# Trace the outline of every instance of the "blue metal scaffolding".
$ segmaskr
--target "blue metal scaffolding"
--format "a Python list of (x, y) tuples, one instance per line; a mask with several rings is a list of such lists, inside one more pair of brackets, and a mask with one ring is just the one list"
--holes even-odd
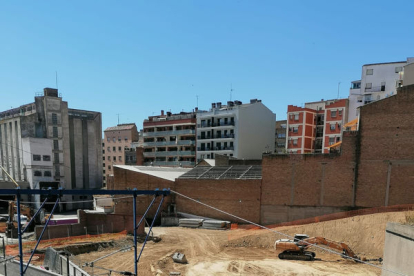
[[(169, 189), (158, 190), (160, 189), (152, 190), (139, 190), (135, 189), (127, 190), (76, 190), (52, 189), (50, 188), (46, 190), (32, 189), (20, 189), (19, 187), (15, 189), (0, 189), (0, 195), (16, 195), (16, 201), (17, 209), (18, 231), (19, 254), (20, 262), (20, 276), (24, 275), (41, 240), (51, 218), (56, 208), (60, 201), (60, 197), (63, 195), (133, 195), (133, 210), (134, 244), (134, 275), (138, 275), (138, 270), (137, 268), (139, 259), (146, 244), (146, 242), (154, 224), (154, 222), (160, 210), (165, 197), (171, 193)], [(47, 201), (49, 196), (57, 196), (57, 199), (49, 217), (43, 229), (26, 266), (24, 266), (23, 257), (22, 236), (26, 229), (34, 220), (34, 219)], [(46, 198), (38, 210), (28, 224), (22, 231), (21, 227), (21, 211), (20, 207), (21, 199), (21, 195), (45, 195)], [(145, 217), (153, 205), (158, 196), (163, 196), (158, 207), (152, 223), (141, 249), (140, 253), (138, 256), (137, 239), (137, 231), (142, 222), (144, 221)], [(138, 195), (153, 195), (154, 197), (138, 224), (136, 222), (136, 199)]]

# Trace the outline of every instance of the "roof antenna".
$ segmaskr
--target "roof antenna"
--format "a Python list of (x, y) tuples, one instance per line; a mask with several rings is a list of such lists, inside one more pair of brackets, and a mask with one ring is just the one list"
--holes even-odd
[(340, 83), (342, 82), (338, 82), (338, 90), (337, 99), (339, 99), (339, 93)]
[(117, 113), (119, 114), (115, 114), (118, 116), (118, 126), (119, 124), (119, 115), (121, 114)]
[(55, 79), (56, 83), (56, 89), (58, 89), (58, 75), (56, 70), (55, 73), (55, 77), (56, 81)]
[(231, 82), (230, 96), (230, 101), (232, 101), (232, 93), (233, 91), (232, 84)]

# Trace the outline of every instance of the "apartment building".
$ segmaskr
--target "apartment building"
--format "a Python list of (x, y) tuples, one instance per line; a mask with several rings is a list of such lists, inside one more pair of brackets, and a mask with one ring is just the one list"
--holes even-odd
[[(101, 125), (101, 114), (97, 112), (73, 109), (68, 108), (68, 103), (63, 100), (57, 89), (45, 88), (42, 94), (36, 95), (34, 102), (9, 110), (0, 112), (0, 163), (16, 181), (30, 181), (31, 189), (61, 186), (66, 189), (85, 189), (102, 188), (102, 174)], [(86, 199), (88, 196), (64, 196), (62, 201), (81, 200)], [(0, 181), (11, 181), (2, 171), (0, 175)], [(76, 204), (66, 204), (64, 208), (72, 209), (77, 208)]]
[(226, 106), (219, 103), (212, 103), (210, 111), (197, 112), (197, 161), (204, 159), (214, 159), (216, 154), (231, 156), (241, 159), (261, 159), (263, 152), (274, 152), (275, 142), (275, 127), (276, 115), (263, 104), (260, 100), (254, 99), (244, 105), (241, 101), (228, 101)]
[(281, 154), (286, 153), (286, 145), (287, 125), (287, 120), (278, 120), (280, 121), (276, 121), (275, 140), (275, 153)]
[(348, 121), (348, 99), (340, 99), (336, 100), (330, 100), (306, 103), (304, 107), (289, 105), (288, 110), (286, 147), (287, 153), (296, 153), (300, 154), (307, 153), (329, 153), (330, 148), (341, 141), (342, 137), (343, 127)]
[(105, 186), (107, 177), (107, 176), (113, 174), (113, 165), (124, 165), (130, 162), (132, 147), (133, 143), (137, 142), (139, 138), (138, 130), (135, 123), (128, 123), (126, 124), (118, 124), (117, 126), (111, 127), (106, 128), (104, 132), (104, 138), (102, 142), (103, 164), (103, 182)]
[(355, 119), (359, 116), (359, 111), (358, 107), (393, 95), (397, 93), (397, 88), (403, 86), (404, 66), (413, 62), (414, 62), (414, 58), (407, 58), (407, 61), (388, 62), (382, 63), (366, 64), (362, 66), (361, 79), (351, 82), (351, 87), (349, 93), (349, 110), (348, 117), (350, 121)]
[(151, 116), (144, 120), (143, 125), (143, 130), (142, 134), (144, 140), (142, 144), (143, 148), (143, 159), (137, 158), (138, 165), (151, 166), (174, 166), (191, 167), (195, 166), (196, 150), (196, 111), (190, 112), (181, 112), (177, 114), (173, 114), (162, 110), (161, 115)]

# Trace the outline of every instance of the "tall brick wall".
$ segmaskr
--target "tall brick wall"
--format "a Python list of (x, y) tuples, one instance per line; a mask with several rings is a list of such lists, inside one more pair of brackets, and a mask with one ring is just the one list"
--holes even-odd
[[(260, 211), (261, 179), (251, 180), (223, 179), (218, 180), (202, 179), (176, 179), (176, 191), (207, 204), (218, 208), (232, 214), (257, 223), (260, 221)], [(238, 221), (233, 218), (209, 208), (179, 196), (175, 198), (178, 212), (191, 213), (191, 214), (225, 220)]]
[(356, 202), (358, 206), (368, 207), (398, 204), (406, 204), (414, 202), (414, 110), (414, 85), (401, 87), (396, 95), (361, 107), (360, 114), (361, 151), (357, 187), (357, 193)]
[[(169, 188), (174, 189), (175, 186), (174, 181), (171, 181), (134, 171), (127, 170), (116, 167), (114, 167), (115, 189), (120, 190), (137, 188), (139, 190), (151, 190)], [(131, 215), (133, 206), (132, 198), (124, 198), (124, 196), (117, 196), (123, 198), (120, 200), (116, 200), (115, 210), (114, 214), (126, 214)], [(153, 198), (153, 196), (137, 196), (137, 214), (143, 215)], [(149, 212), (147, 218), (153, 218), (162, 197), (158, 197)], [(167, 205), (171, 203), (173, 196), (169, 196), (165, 198), (161, 211), (167, 209)]]

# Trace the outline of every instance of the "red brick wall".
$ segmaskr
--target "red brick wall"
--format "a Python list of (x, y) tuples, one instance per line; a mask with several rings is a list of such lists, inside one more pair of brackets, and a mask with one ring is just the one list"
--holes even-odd
[[(176, 179), (176, 188), (178, 192), (207, 204), (218, 208), (222, 210), (256, 223), (260, 222), (260, 212), (261, 180), (249, 180), (227, 179), (218, 180), (200, 179)], [(177, 205), (177, 211), (208, 217), (225, 220), (236, 221), (235, 219), (226, 215), (184, 198), (177, 196), (175, 200)]]
[[(361, 108), (360, 126), (361, 140), (360, 150), (361, 154), (357, 188), (357, 205), (362, 206), (379, 206), (397, 204), (414, 203), (414, 187), (413, 183), (414, 177), (414, 130), (413, 126), (414, 110), (414, 85), (399, 88), (398, 94), (394, 96), (366, 105)], [(387, 184), (389, 184), (388, 202), (386, 202), (386, 196)]]

